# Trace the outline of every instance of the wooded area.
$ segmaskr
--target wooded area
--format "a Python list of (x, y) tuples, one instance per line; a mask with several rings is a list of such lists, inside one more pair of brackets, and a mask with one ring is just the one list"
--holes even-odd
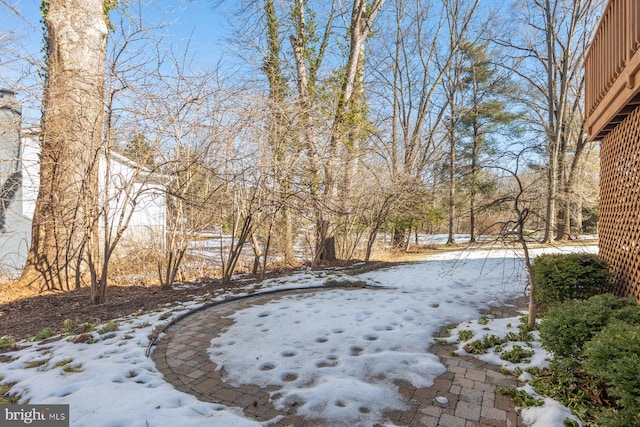
[[(230, 42), (236, 54), (237, 69), (195, 67), (190, 53), (174, 52), (162, 40), (170, 25), (148, 26), (136, 1), (43, 0), (45, 63), (28, 61), (7, 42), (13, 35), (0, 29), (0, 67), (24, 72), (0, 83), (19, 93), (43, 93), (41, 182), (29, 255), (20, 283), (40, 289), (66, 290), (90, 283), (93, 304), (104, 302), (116, 250), (131, 218), (131, 210), (110, 213), (108, 197), (124, 198), (132, 208), (144, 194), (135, 183), (163, 177), (168, 199), (166, 243), (125, 251), (139, 267), (151, 259), (162, 287), (170, 287), (189, 258), (189, 250), (204, 233), (218, 230), (232, 239), (221, 260), (221, 275), (227, 282), (238, 269), (244, 247), (253, 247), (253, 264), (245, 266), (256, 275), (275, 265), (294, 265), (305, 262), (313, 268), (326, 261), (360, 258), (369, 261), (380, 233), (389, 234), (393, 246), (406, 251), (420, 232), (446, 232), (451, 245), (459, 233), (470, 234), (469, 243), (498, 239), (550, 242), (598, 231), (598, 147), (585, 136), (583, 60), (603, 6), (599, 0), (524, 0), (482, 3), (478, 0), (362, 0), (317, 2), (301, 0), (250, 0), (223, 3), (234, 12), (228, 18), (234, 29)], [(137, 163), (135, 179), (118, 184), (118, 194), (100, 195), (97, 190), (97, 158), (119, 152)], [(24, 87), (37, 71), (42, 86)], [(15, 15), (20, 12), (0, 0), (0, 8)], [(311, 250), (302, 255), (297, 248), (306, 244)]]

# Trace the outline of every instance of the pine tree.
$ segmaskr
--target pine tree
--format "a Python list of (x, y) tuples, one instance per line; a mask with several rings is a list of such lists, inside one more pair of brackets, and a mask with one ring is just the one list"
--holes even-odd
[(485, 44), (466, 43), (462, 52), (464, 60), (462, 68), (461, 85), (463, 105), (460, 121), (463, 138), (462, 152), (460, 154), (461, 161), (465, 162), (463, 184), (469, 194), (470, 236), (470, 243), (476, 242), (478, 200), (478, 196), (488, 194), (495, 189), (495, 182), (484, 178), (482, 160), (495, 153), (499, 135), (514, 132), (518, 114), (508, 109), (508, 98), (514, 91), (513, 85), (506, 74), (500, 72)]

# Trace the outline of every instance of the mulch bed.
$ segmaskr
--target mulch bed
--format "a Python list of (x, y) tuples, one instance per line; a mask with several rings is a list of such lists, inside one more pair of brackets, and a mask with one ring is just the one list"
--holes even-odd
[(81, 332), (80, 325), (84, 323), (91, 323), (96, 324), (135, 313), (141, 310), (146, 311), (155, 309), (163, 305), (192, 299), (196, 296), (208, 293), (212, 294), (223, 289), (220, 281), (212, 280), (198, 288), (161, 290), (159, 286), (111, 286), (107, 288), (107, 301), (103, 304), (93, 306), (90, 302), (90, 290), (86, 288), (72, 291), (54, 293), (21, 299), (0, 305), (0, 336), (10, 335), (19, 340), (33, 336), (46, 328), (51, 328), (55, 333), (64, 331), (68, 332), (65, 326), (65, 321), (69, 319), (76, 325), (73, 332)]
[[(97, 324), (143, 311), (153, 310), (165, 305), (194, 299), (205, 294), (216, 295), (223, 293), (235, 293), (240, 287), (240, 283), (234, 282), (224, 286), (220, 279), (201, 279), (195, 287), (162, 290), (159, 286), (108, 286), (105, 304), (95, 305), (90, 304), (90, 289), (86, 288), (72, 291), (51, 293), (18, 299), (0, 304), (0, 337), (10, 335), (17, 340), (33, 337), (46, 328), (50, 328), (55, 333), (69, 332), (82, 333), (81, 324), (86, 323)], [(346, 269), (356, 273), (393, 266), (401, 263), (377, 262), (365, 265), (354, 261), (346, 264), (330, 265), (324, 267)], [(266, 278), (285, 276), (299, 270), (290, 269), (271, 272)], [(65, 322), (68, 318), (76, 326), (70, 331), (65, 326)], [(243, 290), (246, 290), (248, 276), (241, 282)]]

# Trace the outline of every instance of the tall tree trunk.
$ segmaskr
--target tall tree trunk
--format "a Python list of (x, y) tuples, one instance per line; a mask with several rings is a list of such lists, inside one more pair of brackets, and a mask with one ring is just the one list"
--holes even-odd
[(322, 243), (318, 239), (322, 238), (325, 223), (323, 205), (321, 198), (322, 177), (320, 176), (321, 164), (320, 157), (318, 153), (318, 146), (312, 110), (311, 98), (309, 92), (309, 81), (307, 65), (305, 61), (306, 35), (306, 21), (304, 11), (304, 5), (302, 0), (297, 0), (294, 12), (296, 24), (296, 36), (292, 35), (289, 36), (293, 51), (296, 67), (298, 94), (298, 107), (300, 111), (303, 139), (305, 144), (308, 161), (308, 181), (311, 203), (315, 218), (315, 226), (316, 242), (311, 268), (315, 269), (322, 256)]
[(32, 240), (21, 282), (45, 289), (67, 290), (83, 275), (82, 256), (97, 250), (89, 245), (91, 235), (97, 233), (97, 167), (103, 132), (104, 104), (103, 100), (107, 29), (103, 0), (50, 0), (45, 22), (48, 34), (48, 76), (45, 90), (40, 173), (40, 186), (33, 219)]
[(547, 180), (547, 206), (545, 216), (545, 230), (543, 238), (543, 243), (550, 243), (552, 239), (552, 234), (555, 227), (555, 208), (557, 184), (557, 146), (556, 135), (559, 124), (555, 119), (557, 96), (556, 98), (555, 59), (555, 35), (554, 22), (552, 14), (550, 1), (546, 0), (544, 8), (545, 24), (545, 31), (547, 55), (546, 63), (547, 79), (547, 106), (548, 110), (547, 137), (547, 153), (548, 159)]
[(255, 232), (252, 232), (251, 235), (252, 248), (254, 252), (254, 261), (252, 269), (252, 274), (255, 275), (257, 274), (260, 266), (260, 262), (261, 258), (264, 254), (256, 237)]
[(456, 157), (455, 134), (455, 109), (452, 101), (451, 106), (451, 121), (449, 133), (450, 144), (449, 161), (449, 202), (448, 235), (447, 244), (455, 244), (455, 233), (454, 229), (455, 213), (456, 171)]
[[(335, 111), (329, 139), (329, 154), (325, 169), (325, 200), (330, 207), (338, 205), (336, 199), (338, 195), (337, 181), (335, 175), (337, 171), (336, 165), (339, 143), (347, 145), (347, 155), (352, 154), (355, 147), (349, 147), (344, 130), (348, 115), (358, 108), (359, 88), (359, 83), (362, 78), (364, 65), (363, 58), (366, 40), (370, 33), (373, 21), (385, 0), (375, 0), (370, 4), (365, 0), (353, 0), (353, 4), (350, 27), (349, 53)], [(326, 233), (322, 235), (323, 258), (331, 260), (335, 258), (335, 237), (334, 228), (329, 224), (323, 224), (322, 228)], [(349, 159), (347, 159), (347, 167), (351, 166)]]
[(476, 208), (477, 210), (476, 203), (476, 194), (472, 193), (470, 196), (470, 232), (470, 236), (469, 243), (475, 243), (477, 239), (476, 238)]
[(294, 223), (292, 214), (288, 204), (284, 204), (282, 211), (282, 216), (284, 223), (285, 236), (284, 237), (284, 256), (285, 264), (292, 265), (295, 261), (294, 245), (297, 235), (297, 231), (294, 227)]
[[(573, 61), (575, 37), (578, 33), (584, 17), (591, 9), (591, 1), (574, 0), (568, 3), (571, 11), (568, 23), (559, 24), (556, 18), (558, 3), (550, 0), (545, 0), (543, 8), (545, 20), (546, 53), (545, 66), (547, 73), (547, 99), (548, 117), (547, 130), (548, 178), (548, 189), (545, 231), (543, 241), (548, 244), (552, 238), (552, 234), (556, 227), (556, 202), (559, 185), (558, 175), (560, 156), (563, 152), (561, 147), (562, 139), (567, 137), (566, 130), (567, 119), (571, 113), (567, 104), (569, 97), (571, 79), (575, 73), (575, 67), (582, 61)], [(558, 33), (563, 30), (567, 32), (566, 40), (560, 40)]]
[(568, 136), (566, 127), (562, 126), (562, 134), (561, 141), (558, 152), (557, 171), (557, 185), (559, 188), (556, 199), (557, 199), (556, 205), (558, 206), (556, 216), (556, 232), (555, 241), (565, 240), (569, 237), (570, 231), (570, 217), (566, 216), (567, 211), (570, 207), (569, 189), (567, 187), (567, 181), (566, 177), (567, 173), (566, 161), (567, 141)]
[[(310, 175), (311, 196), (316, 214), (316, 250), (312, 268), (322, 259), (327, 260), (335, 259), (335, 237), (331, 210), (336, 208), (337, 185), (335, 177), (337, 155), (339, 143), (344, 143), (344, 124), (356, 85), (360, 55), (363, 50), (366, 39), (370, 32), (373, 21), (385, 0), (375, 0), (370, 6), (366, 0), (353, 0), (353, 6), (349, 33), (350, 37), (349, 54), (336, 107), (333, 113), (333, 120), (329, 137), (329, 148), (328, 158), (321, 165), (318, 153), (311, 114), (312, 106), (308, 91), (307, 66), (305, 62), (306, 35), (304, 10), (302, 0), (297, 0), (295, 14), (297, 36), (290, 36), (295, 58), (298, 81), (299, 99), (306, 143), (310, 162)], [(320, 185), (320, 165), (325, 173), (322, 182), (324, 188), (321, 201), (318, 192)]]
[[(567, 113), (574, 117), (581, 115), (583, 117), (579, 127), (575, 127), (567, 131), (568, 136), (564, 139), (570, 139), (575, 141), (575, 145), (572, 158), (570, 165), (564, 165), (566, 155), (561, 156), (563, 163), (560, 174), (563, 186), (563, 201), (562, 224), (558, 223), (558, 239), (572, 238), (571, 219), (572, 206), (574, 202), (581, 202), (581, 197), (574, 195), (574, 187), (576, 177), (583, 163), (583, 157), (587, 148), (587, 141), (582, 132), (585, 121), (584, 117), (581, 113), (581, 100), (578, 96), (573, 102), (572, 109)], [(580, 220), (575, 222), (579, 233), (582, 228), (582, 221), (580, 217)], [(584, 77), (579, 84), (579, 90), (582, 91), (584, 84)], [(562, 146), (565, 151), (567, 150), (566, 144)], [(581, 206), (578, 210), (581, 217)]]
[[(474, 120), (473, 127), (472, 156), (471, 154), (471, 170), (470, 172), (472, 181), (471, 185), (470, 194), (470, 238), (469, 243), (476, 243), (476, 210), (479, 176), (479, 168), (478, 164), (480, 139), (479, 130), (477, 120)], [(474, 98), (476, 98), (476, 92), (474, 89)], [(475, 117), (479, 116), (476, 112)]]
[(558, 204), (556, 223), (556, 233), (555, 240), (560, 241), (566, 240), (571, 238), (571, 193), (572, 189), (569, 187), (569, 183), (565, 176), (567, 171), (564, 165), (559, 167), (558, 185), (561, 187), (557, 198)]
[(583, 206), (583, 202), (582, 198), (578, 198), (576, 205), (575, 214), (576, 218), (575, 222), (576, 226), (576, 234), (578, 235), (583, 233), (584, 232), (583, 221), (583, 212), (582, 214)]
[(264, 12), (267, 23), (267, 40), (268, 52), (263, 61), (263, 70), (267, 77), (269, 84), (269, 95), (271, 115), (268, 132), (269, 142), (274, 154), (275, 159), (274, 174), (277, 178), (276, 187), (281, 194), (283, 206), (279, 213), (281, 219), (278, 223), (278, 234), (282, 237), (285, 260), (285, 264), (292, 264), (295, 260), (293, 251), (295, 235), (293, 229), (292, 211), (290, 207), (291, 173), (287, 169), (286, 161), (291, 150), (289, 144), (291, 136), (287, 130), (286, 104), (287, 84), (283, 75), (280, 57), (281, 50), (279, 26), (280, 24), (276, 12), (274, 0), (264, 0)]
[(550, 139), (549, 146), (547, 178), (547, 205), (545, 215), (545, 229), (543, 239), (543, 243), (550, 243), (553, 238), (553, 232), (556, 227), (556, 209), (557, 187), (557, 151), (555, 148), (555, 141)]
[[(317, 139), (314, 130), (314, 122), (311, 113), (312, 108), (308, 91), (307, 69), (304, 60), (304, 52), (303, 40), (292, 35), (290, 37), (295, 59), (298, 84), (298, 108), (299, 106), (303, 130), (303, 137), (306, 147), (308, 162), (308, 182), (311, 201), (312, 206), (316, 220), (316, 240), (322, 237), (322, 232), (324, 221), (323, 216), (322, 201), (320, 197), (321, 176), (320, 175), (320, 160), (317, 149)], [(315, 268), (320, 259), (322, 246), (317, 240), (311, 268)]]
[(358, 173), (361, 151), (361, 140), (364, 136), (364, 124), (366, 120), (366, 115), (364, 85), (364, 43), (360, 55), (359, 55), (355, 86), (349, 107), (349, 118), (347, 122), (347, 129), (343, 174), (339, 197), (339, 218), (340, 230), (338, 238), (342, 244), (338, 257), (343, 258), (349, 258), (350, 248), (354, 237), (352, 228), (353, 222), (354, 199), (353, 188)]

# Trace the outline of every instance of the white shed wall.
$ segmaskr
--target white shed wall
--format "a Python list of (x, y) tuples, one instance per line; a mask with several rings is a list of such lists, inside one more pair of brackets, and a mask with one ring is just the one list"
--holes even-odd
[[(100, 222), (102, 232), (106, 224), (115, 233), (119, 224), (120, 215), (124, 211), (126, 217), (130, 215), (128, 227), (123, 236), (122, 245), (136, 245), (147, 248), (164, 246), (167, 207), (165, 189), (156, 176), (140, 170), (134, 163), (116, 153), (112, 157), (109, 190), (106, 192), (106, 160), (101, 158), (99, 168), (99, 188), (103, 203), (108, 201), (108, 216), (102, 218)], [(21, 140), (22, 185), (7, 213), (5, 232), (0, 232), (0, 282), (17, 278), (25, 264), (31, 237), (32, 220), (40, 182), (39, 169), (40, 144), (36, 134), (25, 134)]]

